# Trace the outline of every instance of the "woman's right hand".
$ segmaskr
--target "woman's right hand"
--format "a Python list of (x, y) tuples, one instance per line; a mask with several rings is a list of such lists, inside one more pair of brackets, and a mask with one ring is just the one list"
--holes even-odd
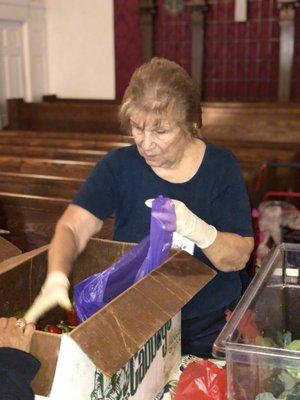
[[(103, 222), (88, 211), (74, 204), (70, 204), (56, 225), (55, 234), (50, 245), (48, 255), (48, 274), (41, 291), (30, 308), (26, 313), (24, 317), (27, 323), (35, 322), (44, 314), (52, 308), (58, 305), (66, 309), (71, 309), (72, 305), (68, 296), (68, 292), (70, 284), (67, 275), (71, 272), (71, 267), (77, 256), (84, 250), (89, 239), (102, 229)], [(61, 270), (56, 270), (58, 265)]]
[(71, 309), (72, 305), (68, 296), (68, 292), (70, 284), (68, 278), (63, 272), (59, 271), (51, 271), (48, 275), (42, 288), (39, 294), (36, 298), (32, 305), (29, 309), (24, 316), (26, 323), (34, 323), (43, 315), (52, 308), (58, 305), (66, 309)]

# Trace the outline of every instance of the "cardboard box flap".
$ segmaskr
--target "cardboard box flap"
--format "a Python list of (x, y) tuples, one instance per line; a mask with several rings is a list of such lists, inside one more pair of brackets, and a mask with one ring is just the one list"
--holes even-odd
[(186, 252), (180, 251), (170, 257), (163, 265), (117, 297), (106, 306), (74, 330), (70, 335), (101, 371), (109, 377), (113, 376), (142, 346), (198, 292), (202, 288), (217, 274), (211, 269)]
[(45, 245), (37, 249), (32, 250), (32, 251), (17, 255), (6, 260), (1, 262), (0, 265), (0, 274), (1, 274), (10, 270), (21, 264), (25, 263), (26, 261), (30, 260), (37, 255), (41, 254), (42, 253), (46, 250), (48, 249), (49, 245)]
[[(38, 355), (37, 359), (38, 358), (41, 364), (40, 370), (32, 382), (32, 386), (35, 392), (37, 392), (40, 394), (48, 394), (50, 391), (52, 385), (53, 379), (55, 373), (57, 360), (59, 352), (61, 340), (59, 335), (55, 335), (45, 332), (40, 331), (36, 331), (33, 335), (30, 352), (34, 355)], [(42, 376), (42, 379), (39, 378)]]

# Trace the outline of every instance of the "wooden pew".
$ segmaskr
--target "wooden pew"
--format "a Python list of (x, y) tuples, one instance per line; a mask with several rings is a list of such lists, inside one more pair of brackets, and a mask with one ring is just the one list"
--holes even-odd
[(31, 174), (48, 175), (52, 176), (73, 177), (84, 179), (86, 178), (95, 164), (94, 162), (78, 161), (70, 160), (50, 159), (29, 157), (0, 155), (0, 171), (5, 172), (15, 172)]
[(100, 106), (92, 103), (86, 105), (74, 103), (28, 103), (23, 101), (23, 99), (9, 99), (7, 102), (8, 124), (8, 129), (18, 129), (51, 131), (55, 130), (60, 131), (99, 132), (104, 131), (111, 133), (120, 132), (120, 128), (118, 118), (118, 106), (114, 104), (105, 104)]
[(280, 160), (285, 160), (290, 159), (294, 155), (297, 150), (297, 146), (294, 142), (274, 143), (267, 142), (261, 141), (239, 141), (215, 139), (210, 141), (216, 144), (227, 148), (233, 151), (233, 152), (237, 158), (241, 163), (246, 162), (251, 162), (257, 165), (259, 165), (268, 159), (272, 158), (276, 158)]
[[(300, 104), (296, 103), (218, 103), (208, 103), (203, 103), (203, 123), (202, 134), (209, 139), (214, 139), (248, 141), (263, 141), (275, 143), (293, 142), (299, 144), (300, 118)], [(8, 107), (9, 129), (24, 129), (49, 131), (53, 130), (66, 131), (121, 133), (118, 121), (118, 104), (78, 99), (78, 101), (60, 101), (36, 103), (27, 103), (20, 99), (11, 99), (7, 102)]]
[(54, 102), (73, 103), (94, 104), (100, 104), (98, 105), (105, 104), (113, 104), (120, 105), (120, 100), (97, 99), (90, 99), (70, 98), (66, 98), (58, 97), (57, 95), (53, 94), (51, 95), (46, 95), (42, 96), (42, 101), (45, 102)]
[(134, 141), (132, 136), (102, 132), (101, 134), (96, 133), (69, 131), (71, 132), (53, 131), (45, 131), (11, 130), (0, 130), (0, 137), (7, 138), (21, 138), (31, 138), (33, 139), (38, 138), (61, 139), (59, 138), (70, 140), (78, 140), (85, 141), (85, 140), (109, 142), (118, 142), (133, 143)]
[[(19, 193), (28, 193), (40, 195), (46, 194), (49, 196), (60, 193), (59, 196), (71, 198), (79, 186), (89, 174), (94, 165), (94, 162), (80, 162), (64, 160), (51, 160), (34, 158), (8, 157), (0, 155), (0, 189), (10, 186), (9, 190), (13, 190)], [(257, 167), (250, 163), (243, 163), (243, 174), (250, 191), (254, 181), (257, 171)], [(68, 162), (71, 164), (66, 164)]]
[[(19, 193), (37, 194), (42, 196), (43, 192), (49, 196), (53, 195), (54, 192), (61, 193), (61, 186), (67, 190), (71, 184), (71, 191), (67, 191), (68, 195), (62, 194), (61, 197), (72, 196), (75, 192), (72, 188), (74, 188), (74, 181), (77, 183), (78, 178), (85, 178), (93, 167), (94, 162), (86, 162), (67, 160), (56, 160), (15, 156), (0, 156), (0, 168), (2, 167), (2, 186), (10, 184), (15, 192), (19, 187)], [(256, 164), (254, 161), (254, 169), (251, 160), (247, 162), (243, 162), (243, 170), (245, 178), (249, 186), (256, 172)], [(55, 177), (70, 177), (69, 183), (65, 184), (63, 179), (59, 180)], [(29, 146), (22, 145), (22, 149), (28, 149)], [(45, 140), (45, 146), (48, 147)], [(78, 189), (76, 183), (75, 189)], [(25, 184), (27, 179), (28, 185)], [(4, 174), (5, 171), (9, 174)], [(43, 180), (45, 181), (43, 185)]]
[[(40, 138), (35, 142), (29, 137), (24, 138), (17, 136), (7, 137), (2, 140), (5, 144), (0, 144), (0, 204), (1, 222), (5, 228), (11, 231), (11, 239), (25, 251), (29, 250), (49, 242), (52, 235), (55, 224), (70, 200), (81, 185), (97, 160), (106, 153), (110, 147), (121, 147), (126, 144), (122, 142), (115, 144), (111, 142), (98, 147), (96, 142), (87, 142), (84, 147), (77, 142), (74, 149), (71, 142), (64, 139), (57, 142), (54, 138), (49, 141), (40, 142)], [(101, 237), (112, 238), (112, 223), (110, 219), (104, 226)], [(90, 159), (93, 161), (77, 161), (81, 159)], [(100, 147), (107, 150), (91, 150)]]
[[(121, 147), (129, 145), (133, 138), (125, 137), (129, 139), (125, 142), (112, 142), (105, 141), (101, 135), (94, 136), (94, 139), (86, 138), (84, 133), (78, 133), (79, 136), (74, 140), (69, 139), (69, 133), (61, 133), (54, 138), (55, 132), (51, 133), (50, 139), (47, 132), (24, 132), (25, 136), (21, 136), (23, 132), (5, 131), (0, 131), (0, 156), (7, 157), (8, 155), (16, 157), (14, 164), (19, 163), (22, 155), (24, 155), (28, 158), (45, 158), (49, 159), (53, 158), (58, 160), (62, 163), (68, 160), (76, 165), (75, 159), (79, 162), (89, 162), (90, 167), (107, 152), (104, 150), (93, 150), (97, 148), (106, 149)], [(235, 154), (242, 167), (245, 178), (251, 195), (255, 175), (262, 163), (269, 159), (275, 158), (280, 161), (286, 161), (292, 159), (295, 152), (295, 143), (277, 143), (246, 141), (239, 141), (223, 140), (217, 139), (212, 142), (231, 149)], [(70, 172), (69, 176), (77, 177), (74, 169), (74, 175)], [(5, 171), (9, 171), (9, 167), (6, 167)], [(17, 172), (15, 168), (11, 172)], [(44, 172), (36, 172), (36, 173), (44, 174)], [(35, 135), (40, 133), (41, 137)], [(115, 135), (117, 140), (120, 137)], [(86, 171), (83, 176), (87, 176)], [(28, 173), (32, 173), (31, 169)]]
[[(275, 142), (295, 141), (299, 143), (300, 111), (300, 104), (298, 103), (254, 102), (202, 102), (202, 121), (203, 123), (202, 134), (210, 139), (226, 139), (243, 141), (244, 140), (259, 140)], [(74, 103), (83, 105), (96, 104), (100, 107), (106, 104), (120, 105), (120, 100), (91, 99), (75, 98), (62, 98), (54, 94), (43, 96), (43, 102), (59, 103), (70, 104)]]
[[(62, 213), (76, 189), (74, 181), (67, 183), (65, 191), (55, 190), (56, 185), (60, 186), (63, 181), (58, 179), (58, 183), (49, 177), (64, 177), (76, 178), (82, 181), (88, 174), (89, 170), (107, 151), (113, 141), (119, 143), (114, 147), (121, 147), (132, 142), (132, 138), (118, 135), (72, 132), (45, 132), (1, 131), (0, 136), (0, 171), (2, 164), (5, 172), (38, 175), (45, 175), (49, 178), (35, 177), (30, 177), (30, 185), (25, 185), (32, 191), (18, 189), (16, 185), (25, 177), (18, 176), (19, 181), (12, 179), (13, 175), (7, 176), (0, 195), (0, 214), (3, 209), (2, 222), (8, 221), (7, 225), (1, 225), (11, 231), (16, 244), (25, 243), (21, 248), (27, 250), (49, 242), (56, 222)], [(241, 164), (248, 187), (251, 194), (257, 171), (261, 163), (267, 159), (275, 156), (281, 160), (288, 160), (297, 148), (297, 142), (288, 143), (282, 142), (278, 143), (265, 141), (245, 140), (239, 140), (221, 139), (217, 137), (213, 142), (231, 149), (236, 155)], [(110, 235), (106, 235), (105, 230), (101, 234), (111, 238), (111, 229)], [(12, 191), (6, 185), (14, 184)], [(53, 189), (49, 189), (49, 182), (52, 182)], [(47, 187), (46, 192), (40, 189)], [(47, 173), (47, 168), (52, 171)], [(81, 171), (78, 176), (76, 171)]]
[(67, 177), (44, 175), (30, 174), (14, 172), (6, 172), (0, 171), (0, 192), (7, 192), (21, 194), (29, 194), (37, 196), (42, 196), (60, 198), (71, 200), (85, 180), (71, 177)]
[(68, 177), (75, 178), (73, 177), (84, 179), (88, 176), (95, 163), (94, 162), (69, 160), (51, 159), (17, 156), (0, 155), (0, 171), (5, 172), (15, 172), (29, 174), (34, 174), (56, 176)]
[(21, 250), (14, 245), (12, 243), (0, 236), (0, 262), (1, 262), (17, 255), (21, 254)]
[(57, 148), (53, 147), (29, 146), (3, 145), (0, 144), (0, 155), (15, 156), (19, 157), (22, 156), (40, 158), (56, 159), (67, 160), (75, 160), (82, 161), (95, 162), (106, 154), (108, 152), (104, 150), (79, 149)]
[[(21, 136), (22, 132), (6, 131), (0, 131), (0, 154), (7, 154), (20, 155), (20, 146), (22, 146), (22, 154), (32, 157), (46, 157), (50, 158), (86, 160), (93, 162), (102, 157), (106, 152), (101, 152), (101, 150), (128, 146), (132, 140), (129, 136), (127, 142), (110, 142), (103, 140), (102, 136), (98, 135), (92, 140), (85, 138), (84, 132), (74, 140), (65, 137), (63, 133), (57, 139), (52, 136), (49, 138), (44, 132), (40, 132), (41, 138), (35, 136), (36, 132), (23, 132), (27, 135)], [(252, 164), (255, 168), (259, 167), (264, 161), (271, 158), (275, 158), (279, 160), (289, 160), (293, 155), (297, 147), (294, 143), (277, 143), (246, 141), (237, 141), (216, 139), (212, 141), (217, 144), (232, 149), (243, 168), (246, 164), (247, 168)]]
[(58, 139), (56, 138), (28, 138), (23, 136), (17, 137), (5, 137), (4, 135), (0, 135), (0, 144), (17, 146), (20, 145), (46, 147), (58, 148), (81, 149), (89, 149), (106, 150), (110, 150), (129, 146), (131, 143), (114, 141), (93, 140), (83, 139), (85, 140), (75, 139), (69, 139), (62, 137)]
[[(122, 143), (105, 142), (103, 146), (94, 141), (79, 143), (74, 147), (68, 143), (75, 143), (64, 138), (45, 140), (42, 143), (40, 137), (33, 141), (31, 137), (13, 136), (0, 137), (0, 209), (2, 226), (11, 231), (11, 239), (25, 251), (29, 250), (48, 243), (52, 235), (56, 223), (69, 202), (79, 188), (97, 160), (106, 153), (110, 147), (121, 147), (128, 144)], [(112, 238), (112, 230), (113, 220), (109, 218), (100, 234), (101, 237)], [(91, 150), (101, 146), (107, 150)], [(80, 158), (93, 160), (91, 161), (80, 161)], [(1, 144), (2, 137), (5, 144)]]
[[(101, 150), (125, 147), (133, 143), (133, 139), (129, 136), (124, 136), (125, 141), (117, 141), (121, 136), (114, 135), (115, 140), (109, 140), (105, 139), (110, 136), (106, 134), (104, 139), (104, 134), (95, 136), (91, 139), (90, 135), (87, 137), (85, 133), (77, 133), (76, 139), (70, 138), (70, 133), (42, 132), (0, 131), (0, 145), (19, 145), (55, 148), (64, 147), (62, 148), (75, 149), (94, 149)], [(286, 159), (297, 150), (297, 143), (293, 142), (271, 142), (259, 140), (260, 141), (254, 141), (222, 139), (217, 138), (210, 141), (221, 146), (231, 149), (236, 155), (241, 162), (251, 160), (261, 162), (273, 156), (279, 159)], [(76, 150), (73, 156), (76, 157)]]
[(64, 199), (50, 198), (26, 195), (18, 194), (7, 192), (0, 192), (0, 224), (10, 231), (9, 240), (24, 251), (36, 248), (49, 242), (52, 236), (56, 222), (68, 204), (68, 200)]
[[(51, 176), (8, 172), (6, 175), (3, 171), (0, 175), (0, 211), (2, 219), (0, 219), (1, 226), (11, 231), (11, 239), (24, 251), (34, 248), (47, 243), (52, 235), (55, 224), (70, 200), (83, 181), (83, 179), (75, 179), (71, 177)], [(243, 173), (248, 184), (253, 185), (255, 181), (256, 171), (251, 163), (248, 165), (244, 165)], [(101, 234), (104, 237), (111, 238), (112, 231), (110, 228), (109, 235), (105, 229)], [(107, 223), (112, 227), (112, 220)], [(89, 167), (94, 165), (90, 162)]]
[[(57, 188), (58, 183), (47, 178), (48, 183), (47, 190), (45, 190), (45, 177), (41, 181), (39, 177), (31, 180), (31, 185), (26, 182), (22, 182), (26, 188), (25, 192), (30, 189), (31, 194), (25, 193), (16, 193), (18, 189), (14, 186), (14, 192), (9, 192), (7, 187), (0, 191), (0, 223), (2, 227), (11, 231), (10, 240), (24, 251), (27, 251), (45, 244), (49, 242), (53, 234), (55, 225), (57, 221), (63, 212), (73, 194), (74, 187), (70, 184), (61, 180), (64, 184), (60, 192)], [(112, 238), (112, 232), (113, 220), (109, 219), (105, 224), (100, 236), (106, 238)], [(255, 174), (251, 166), (248, 170), (244, 170), (246, 181), (252, 178), (254, 183)], [(16, 185), (15, 178), (12, 173), (10, 177), (14, 177), (12, 185)], [(53, 197), (47, 196), (46, 194), (53, 195)], [(3, 173), (0, 179), (3, 180)], [(80, 184), (79, 181), (74, 184)], [(51, 188), (52, 184), (53, 190)]]
[(292, 142), (299, 146), (300, 142), (299, 134), (300, 130), (300, 103), (223, 103), (203, 103), (203, 123), (202, 134), (211, 140), (215, 139), (222, 140), (236, 140), (240, 142), (246, 141), (278, 143)]
[[(10, 153), (20, 157), (20, 146), (22, 146), (22, 154), (32, 157), (54, 157), (68, 159), (88, 160), (94, 162), (105, 154), (92, 149), (107, 149), (127, 146), (131, 142), (107, 142), (102, 140), (100, 134), (93, 140), (83, 138), (85, 134), (81, 134), (83, 139), (68, 140), (63, 136), (56, 138), (44, 136), (44, 131), (42, 138), (31, 137), (31, 135), (21, 136), (2, 136), (0, 131), (0, 153)], [(278, 143), (242, 141), (218, 140), (213, 140), (214, 143), (231, 149), (235, 154), (243, 169), (248, 171), (246, 175), (249, 174), (250, 170), (257, 171), (261, 164), (267, 160), (273, 158), (280, 160), (290, 160), (293, 156), (295, 152), (295, 143)]]
[[(67, 199), (11, 193), (7, 192), (0, 192), (0, 225), (5, 229), (7, 229), (11, 232), (8, 236), (9, 240), (23, 251), (28, 251), (41, 246), (50, 242), (53, 235), (56, 223), (69, 203)], [(105, 222), (103, 227), (98, 237), (111, 239), (113, 230), (113, 219), (109, 218)]]

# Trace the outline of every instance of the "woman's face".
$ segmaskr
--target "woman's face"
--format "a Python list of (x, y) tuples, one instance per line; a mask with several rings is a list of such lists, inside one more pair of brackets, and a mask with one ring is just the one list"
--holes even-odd
[(138, 150), (140, 154), (145, 160), (148, 165), (154, 168), (169, 168), (175, 165), (181, 158), (188, 140), (188, 137), (175, 125), (171, 126), (168, 122), (163, 121), (159, 124), (157, 124), (155, 115), (148, 115), (137, 113), (133, 113), (130, 120), (131, 132)]

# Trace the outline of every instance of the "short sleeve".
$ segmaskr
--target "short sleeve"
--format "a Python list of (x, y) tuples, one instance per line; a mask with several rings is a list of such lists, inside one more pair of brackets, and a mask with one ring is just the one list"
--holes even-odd
[(212, 205), (212, 212), (214, 225), (219, 231), (236, 233), (242, 236), (252, 236), (252, 225), (250, 205), (245, 183), (239, 166), (233, 154), (228, 152), (228, 157), (226, 157), (221, 175), (215, 184)]
[(73, 199), (72, 203), (82, 207), (90, 212), (98, 218), (103, 220), (112, 215), (116, 209), (118, 181), (117, 181), (118, 171), (117, 173), (118, 165), (115, 152), (110, 152), (98, 162), (87, 179)]

